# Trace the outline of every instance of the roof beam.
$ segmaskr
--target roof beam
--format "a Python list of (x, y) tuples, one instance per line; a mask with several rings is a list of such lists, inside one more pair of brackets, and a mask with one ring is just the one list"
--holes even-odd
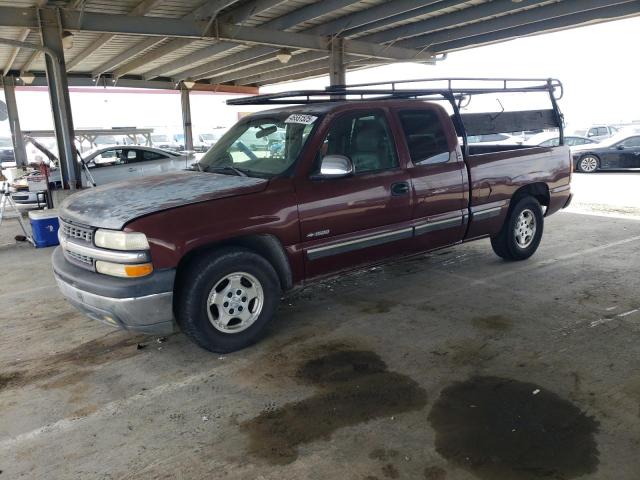
[[(12, 50), (2, 70), (3, 73), (6, 74), (10, 71), (17, 56), (21, 47), (16, 46)], [(26, 27), (20, 34), (17, 40), (23, 43), (27, 38), (31, 30)]]
[[(252, 16), (263, 12), (283, 3), (284, 0), (256, 0), (243, 6), (239, 7), (224, 15), (225, 21), (230, 21), (236, 23), (240, 23), (247, 20)], [(161, 51), (154, 51), (142, 58), (138, 58), (119, 67), (114, 73), (117, 76), (121, 76), (146, 64), (163, 56), (178, 50), (184, 47), (190, 43), (173, 39), (166, 43)], [(228, 0), (210, 0), (205, 4), (182, 18), (182, 20), (190, 21), (201, 19), (208, 11), (215, 17), (223, 5), (228, 6), (236, 2), (237, 0), (230, 1)], [(218, 50), (222, 51), (235, 47), (231, 44), (223, 45), (217, 44), (211, 47), (214, 52)], [(206, 22), (202, 28), (203, 31), (210, 25)]]
[[(366, 29), (372, 26), (379, 26), (376, 22), (383, 22), (390, 17), (394, 17), (392, 21), (407, 16), (421, 15), (467, 2), (469, 0), (446, 0), (437, 2), (433, 0), (400, 0), (392, 2), (386, 2), (368, 9), (353, 13), (329, 22), (304, 30), (303, 33), (311, 33), (319, 35), (334, 35), (339, 34), (345, 29), (355, 26), (361, 26)], [(181, 72), (173, 78), (179, 81), (188, 78), (203, 78), (214, 72), (229, 67), (229, 62), (226, 57)], [(253, 51), (255, 57), (276, 53), (276, 49), (267, 50), (263, 47), (256, 47), (243, 53), (245, 61)]]
[(631, 0), (566, 0), (562, 2), (499, 17), (459, 27), (442, 30), (426, 35), (422, 35), (400, 42), (396, 45), (412, 48), (418, 48), (460, 39), (492, 32), (573, 14), (577, 11), (586, 11), (629, 2)]
[(438, 44), (433, 46), (434, 51), (443, 52), (457, 50), (515, 39), (524, 36), (541, 34), (568, 28), (572, 28), (588, 24), (592, 24), (614, 19), (635, 16), (640, 14), (640, 1), (636, 0), (618, 5), (587, 11), (539, 22), (530, 23), (522, 26), (514, 27), (489, 33)]
[[(328, 51), (328, 38), (304, 33), (285, 32), (257, 27), (247, 27), (225, 24), (217, 24), (217, 32), (219, 37), (229, 41), (240, 43), (258, 44), (307, 50)], [(421, 61), (429, 61), (432, 57), (431, 53), (399, 47), (378, 44), (356, 40), (344, 40), (344, 52), (356, 55), (392, 60)]]
[[(349, 36), (387, 26), (391, 24), (414, 18), (420, 16), (430, 14), (445, 9), (459, 6), (468, 2), (470, 0), (443, 0), (435, 1), (431, 0), (415, 2), (409, 2), (405, 1), (399, 1), (387, 2), (364, 11), (363, 13), (375, 10), (384, 11), (388, 11), (387, 15), (378, 15), (378, 18), (373, 18), (365, 23), (363, 20), (359, 26), (356, 21), (349, 25), (344, 26), (339, 30), (346, 30), (345, 36)], [(409, 3), (419, 4), (414, 8), (407, 8)], [(322, 30), (319, 28), (315, 33), (321, 34)], [(341, 19), (334, 20), (339, 25)]]
[[(116, 36), (113, 34), (101, 34), (98, 38), (67, 63), (67, 70), (71, 70), (73, 68)], [(129, 12), (129, 15), (134, 16), (144, 16), (161, 2), (163, 0), (144, 0)]]
[[(216, 83), (221, 84), (231, 82), (239, 79), (256, 76), (265, 73), (265, 68), (260, 65), (249, 68), (238, 70), (234, 72), (226, 72), (214, 77), (210, 79), (210, 83)], [(269, 72), (275, 72), (281, 70), (286, 70), (292, 67), (324, 59), (328, 57), (328, 53), (310, 52), (294, 55), (290, 61), (286, 64), (278, 63), (267, 70)], [(353, 56), (349, 58), (361, 58)]]
[(366, 40), (375, 43), (383, 43), (392, 42), (433, 31), (448, 28), (454, 25), (481, 20), (488, 17), (505, 14), (541, 4), (549, 0), (524, 0), (517, 2), (510, 0), (495, 0), (490, 2), (469, 7), (459, 11), (430, 18), (399, 27), (389, 29), (366, 36)]
[[(14, 47), (5, 64), (2, 71), (6, 74), (10, 71), (17, 56), (20, 50), (19, 46)], [(31, 31), (31, 28), (25, 28), (19, 35), (17, 40), (21, 42), (27, 41), (26, 40)], [(45, 6), (48, 0), (38, 0), (35, 4), (39, 7)], [(33, 53), (39, 53), (37, 50)]]
[(149, 49), (163, 41), (163, 38), (153, 37), (145, 39), (131, 47), (127, 50), (113, 57), (102, 64), (92, 71), (92, 75), (94, 78), (99, 76), (106, 72), (110, 71), (119, 65)]
[[(323, 0), (303, 7), (261, 25), (264, 28), (270, 28), (278, 30), (286, 30), (296, 25), (322, 16), (355, 3), (360, 0)], [(153, 78), (159, 76), (164, 73), (174, 71), (191, 65), (196, 62), (200, 61), (225, 51), (215, 46), (204, 48), (178, 59), (151, 70), (145, 74), (145, 78)], [(273, 48), (268, 51), (263, 47), (257, 47), (254, 49), (260, 52), (253, 56), (259, 56), (274, 52)], [(234, 47), (236, 45), (226, 46), (226, 50)], [(192, 75), (187, 75), (181, 79), (188, 78)]]
[[(239, 85), (251, 85), (264, 83), (279, 82), (287, 80), (293, 77), (299, 78), (303, 78), (305, 73), (315, 72), (322, 71), (322, 74), (329, 74), (329, 53), (325, 57), (312, 62), (308, 62), (297, 65), (288, 66), (279, 70), (263, 72), (259, 74), (243, 78), (235, 82)], [(374, 61), (364, 58), (351, 55), (345, 55), (345, 65), (349, 65), (354, 66), (363, 63), (367, 65), (384, 63), (386, 62), (380, 60)]]
[[(131, 17), (123, 15), (99, 14), (87, 12), (81, 14), (75, 11), (61, 11), (63, 27), (69, 30), (94, 31), (107, 33), (160, 36), (164, 38), (167, 35), (182, 37), (186, 40), (190, 38), (206, 38), (209, 25), (202, 22), (151, 17)], [(308, 34), (287, 32), (259, 27), (255, 28), (217, 22), (213, 30), (219, 39), (234, 43), (258, 44), (307, 50), (328, 51), (327, 38)], [(425, 61), (430, 60), (431, 54), (400, 47), (380, 45), (356, 40), (348, 40), (344, 42), (345, 53), (390, 60)], [(124, 70), (119, 69), (120, 76)]]

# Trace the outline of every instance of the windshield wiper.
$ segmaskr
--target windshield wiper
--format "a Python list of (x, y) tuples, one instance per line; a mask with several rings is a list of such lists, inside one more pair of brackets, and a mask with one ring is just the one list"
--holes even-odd
[(229, 166), (225, 166), (221, 167), (217, 167), (209, 168), (205, 169), (208, 171), (219, 172), (230, 171), (239, 176), (247, 177), (249, 175), (243, 170), (241, 170), (235, 167)]

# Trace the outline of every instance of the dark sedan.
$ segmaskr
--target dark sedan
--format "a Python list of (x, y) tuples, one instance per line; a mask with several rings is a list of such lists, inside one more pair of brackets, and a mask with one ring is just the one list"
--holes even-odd
[(581, 172), (588, 173), (592, 173), (598, 170), (619, 169), (640, 168), (640, 133), (628, 133), (626, 134), (619, 134), (603, 141), (597, 144), (583, 145), (577, 146), (572, 148), (572, 153), (575, 170)]

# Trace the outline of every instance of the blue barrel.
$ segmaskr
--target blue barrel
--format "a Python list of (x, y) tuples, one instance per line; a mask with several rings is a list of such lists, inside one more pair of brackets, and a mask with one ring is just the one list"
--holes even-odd
[(57, 212), (52, 209), (47, 210), (37, 210), (29, 212), (29, 217), (32, 230), (32, 236), (37, 248), (41, 248), (58, 245), (58, 235), (59, 222)]

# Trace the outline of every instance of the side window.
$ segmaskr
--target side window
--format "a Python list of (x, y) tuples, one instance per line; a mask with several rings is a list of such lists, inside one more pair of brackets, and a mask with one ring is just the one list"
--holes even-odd
[(167, 158), (168, 157), (157, 152), (150, 151), (144, 150), (142, 153), (142, 161), (146, 161), (157, 160), (165, 158)]
[(588, 132), (588, 137), (598, 136), (597, 135), (599, 134), (597, 133), (598, 129), (596, 128), (590, 128)]
[(640, 136), (635, 136), (637, 137), (631, 137), (622, 142), (623, 147), (632, 148), (640, 147)]
[(412, 162), (416, 165), (421, 165), (448, 162), (449, 158), (449, 148), (444, 128), (436, 112), (428, 110), (417, 110), (413, 111), (403, 111), (399, 112), (399, 116), (406, 140)]
[(89, 164), (89, 168), (97, 168), (117, 165), (121, 165), (127, 162), (122, 149), (109, 149), (102, 152), (94, 157)]
[(320, 152), (322, 157), (329, 155), (341, 155), (349, 157), (353, 163), (355, 174), (391, 169), (399, 166), (387, 121), (383, 114), (377, 112), (363, 114), (347, 115), (337, 119), (331, 126)]

